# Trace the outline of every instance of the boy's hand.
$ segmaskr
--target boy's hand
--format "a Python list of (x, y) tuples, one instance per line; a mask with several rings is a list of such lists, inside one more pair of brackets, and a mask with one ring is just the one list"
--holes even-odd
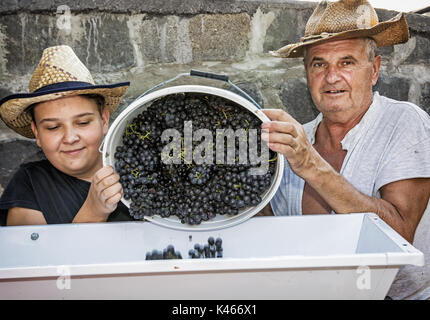
[[(78, 214), (84, 213), (85, 219), (83, 220), (95, 221), (106, 221), (109, 216), (116, 208), (118, 203), (122, 197), (122, 187), (119, 181), (120, 177), (114, 170), (111, 166), (106, 166), (96, 172), (93, 177), (86, 201)], [(78, 221), (73, 221), (75, 222), (82, 221), (84, 215), (81, 215)], [(78, 215), (74, 218), (77, 220)]]

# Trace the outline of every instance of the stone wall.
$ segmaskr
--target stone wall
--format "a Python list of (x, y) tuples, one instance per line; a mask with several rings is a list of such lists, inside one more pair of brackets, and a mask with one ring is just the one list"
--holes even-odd
[[(268, 52), (289, 43), (298, 41), (303, 34), (306, 22), (317, 3), (274, 0), (270, 1), (232, 0), (114, 1), (105, 0), (75, 1), (65, 6), (63, 0), (2, 0), (0, 4), (0, 98), (12, 93), (27, 92), (28, 82), (44, 48), (54, 45), (69, 44), (93, 74), (96, 83), (111, 83), (130, 80), (131, 85), (123, 102), (113, 118), (141, 93), (159, 83), (192, 69), (228, 74), (231, 80), (253, 96), (264, 107), (284, 108), (302, 123), (312, 120), (317, 113), (308, 91), (301, 59), (280, 59), (269, 56)], [(381, 76), (375, 88), (382, 94), (396, 99), (412, 101), (430, 113), (430, 17), (417, 14), (407, 14), (407, 20), (410, 27), (411, 38), (408, 43), (379, 50), (383, 57)], [(42, 154), (33, 141), (19, 137), (1, 122), (0, 127), (0, 192), (21, 162), (40, 158)], [(185, 77), (172, 84), (198, 84), (226, 87), (224, 83), (198, 78)], [(379, 20), (386, 20), (394, 16), (397, 12), (377, 9)]]

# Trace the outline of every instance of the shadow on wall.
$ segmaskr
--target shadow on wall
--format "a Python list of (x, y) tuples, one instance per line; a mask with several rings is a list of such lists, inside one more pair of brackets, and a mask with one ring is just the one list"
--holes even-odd
[(0, 194), (3, 192), (2, 188), (5, 188), (12, 177), (22, 163), (41, 160), (46, 158), (45, 157), (41, 149), (37, 146), (35, 142), (30, 140), (18, 140), (12, 140), (5, 142), (0, 143), (0, 154), (2, 155), (0, 158)]

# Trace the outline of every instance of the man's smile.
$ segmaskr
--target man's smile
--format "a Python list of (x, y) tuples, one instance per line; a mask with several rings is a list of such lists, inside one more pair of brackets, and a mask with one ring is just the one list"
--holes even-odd
[(342, 94), (346, 92), (346, 90), (325, 90), (324, 89), (323, 94), (327, 94), (333, 96)]

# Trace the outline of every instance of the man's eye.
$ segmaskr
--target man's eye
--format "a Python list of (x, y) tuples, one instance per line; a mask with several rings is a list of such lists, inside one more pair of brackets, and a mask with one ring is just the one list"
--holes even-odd
[(59, 126), (53, 126), (51, 127), (47, 127), (46, 129), (50, 131), (56, 130), (58, 127)]
[(314, 63), (313, 66), (314, 68), (318, 68), (323, 67), (323, 63), (322, 63), (316, 62), (318, 63)]
[(77, 124), (81, 125), (86, 125), (90, 123), (90, 121), (82, 121)]
[(353, 64), (352, 61), (344, 61), (341, 63), (345, 66), (352, 65)]

